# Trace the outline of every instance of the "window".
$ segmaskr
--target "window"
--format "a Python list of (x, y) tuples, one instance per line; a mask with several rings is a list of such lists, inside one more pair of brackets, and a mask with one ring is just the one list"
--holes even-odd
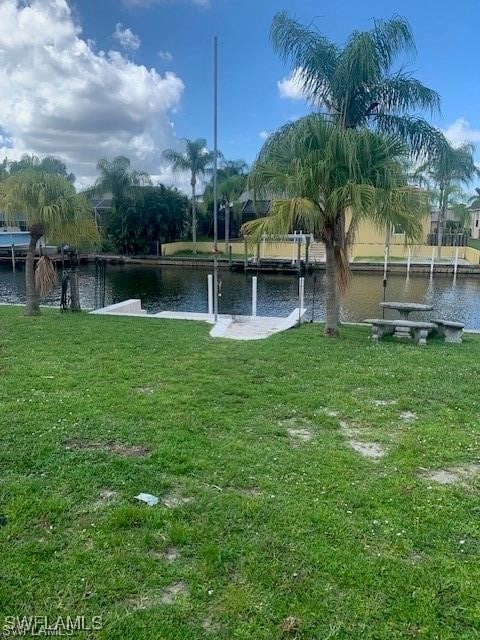
[(479, 223), (479, 219), (477, 218), (475, 223), (475, 227), (477, 227), (478, 229)]
[(404, 234), (405, 232), (402, 224), (395, 224), (394, 227), (394, 234)]

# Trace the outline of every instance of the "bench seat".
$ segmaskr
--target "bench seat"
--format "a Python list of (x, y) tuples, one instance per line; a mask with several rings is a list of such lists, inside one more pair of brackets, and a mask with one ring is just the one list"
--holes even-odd
[(385, 335), (390, 334), (394, 334), (398, 337), (408, 337), (412, 334), (416, 343), (420, 345), (425, 345), (428, 334), (436, 329), (438, 326), (431, 322), (415, 321), (404, 320), (366, 319), (364, 322), (372, 325), (372, 339), (377, 342)]
[(461, 343), (463, 335), (464, 324), (460, 322), (446, 320), (440, 319), (436, 319), (432, 321), (436, 326), (436, 329), (439, 335), (444, 337), (445, 342), (454, 343)]

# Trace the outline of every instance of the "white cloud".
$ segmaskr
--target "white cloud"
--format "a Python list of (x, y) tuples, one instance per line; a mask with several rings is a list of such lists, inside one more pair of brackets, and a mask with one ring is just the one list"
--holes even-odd
[(0, 157), (18, 158), (22, 153), (51, 154), (61, 157), (78, 177), (80, 183), (88, 182), (95, 173), (95, 164), (99, 157), (112, 157), (121, 153), (131, 158), (134, 167), (156, 173), (161, 163), (161, 154), (164, 148), (180, 146), (170, 121), (170, 113), (178, 107), (184, 88), (182, 80), (171, 71), (161, 75), (154, 69), (133, 63), (117, 51), (95, 51), (92, 44), (81, 37), (81, 29), (75, 23), (66, 0), (33, 0), (27, 5), (21, 0), (0, 0), (0, 133)]
[(295, 100), (303, 100), (307, 99), (307, 95), (303, 88), (303, 69), (297, 68), (288, 76), (277, 82), (280, 97)]
[(118, 22), (116, 26), (113, 36), (119, 43), (123, 48), (128, 49), (134, 51), (140, 48), (141, 42), (140, 38), (129, 28), (123, 28), (122, 23)]
[(459, 146), (464, 143), (476, 143), (480, 142), (480, 129), (476, 129), (472, 128), (469, 121), (462, 117), (458, 118), (449, 126), (443, 132), (446, 137), (454, 147)]
[(266, 130), (263, 130), (259, 132), (259, 135), (262, 140), (266, 140), (271, 134), (271, 132)]
[(169, 63), (173, 61), (173, 56), (171, 52), (169, 51), (158, 51), (157, 55), (158, 55), (161, 60), (166, 63)]

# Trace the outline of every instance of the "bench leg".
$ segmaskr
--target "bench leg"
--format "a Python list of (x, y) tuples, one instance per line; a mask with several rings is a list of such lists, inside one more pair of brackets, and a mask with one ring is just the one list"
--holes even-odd
[(421, 329), (416, 328), (418, 329), (414, 329), (414, 336), (415, 342), (419, 345), (427, 345), (426, 341), (428, 334), (428, 329), (420, 328)]
[(372, 325), (372, 340), (377, 343), (378, 343), (382, 336), (382, 333), (380, 327), (376, 325)]
[(445, 342), (452, 343), (462, 343), (462, 338), (463, 330), (449, 328), (445, 327), (443, 331)]

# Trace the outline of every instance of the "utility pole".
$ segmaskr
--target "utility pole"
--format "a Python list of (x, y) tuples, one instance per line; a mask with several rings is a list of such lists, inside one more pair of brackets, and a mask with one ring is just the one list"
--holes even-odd
[(214, 215), (214, 319), (216, 323), (218, 319), (218, 205), (217, 180), (218, 158), (217, 122), (218, 121), (217, 114), (218, 76), (218, 37), (214, 35), (214, 113), (214, 160), (213, 183), (213, 195), (214, 201), (213, 205), (214, 209), (213, 213)]

